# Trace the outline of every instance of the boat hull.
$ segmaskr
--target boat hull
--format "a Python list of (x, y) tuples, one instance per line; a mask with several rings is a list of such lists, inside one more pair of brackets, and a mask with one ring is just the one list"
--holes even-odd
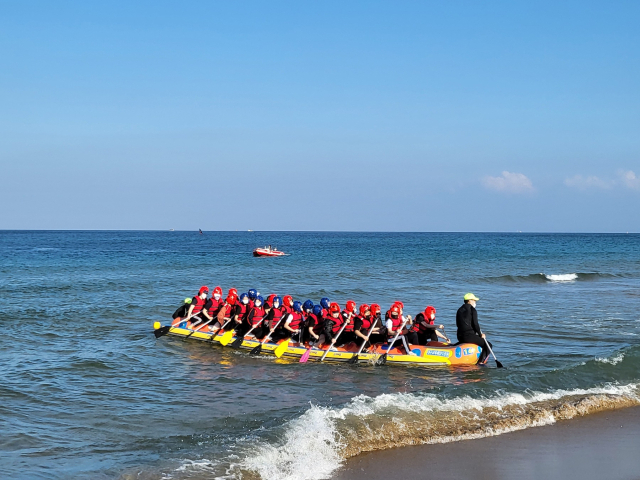
[[(480, 355), (481, 347), (471, 344), (450, 345), (438, 342), (434, 342), (427, 346), (417, 345), (411, 345), (411, 349), (415, 356), (407, 355), (402, 348), (394, 348), (387, 352), (387, 345), (375, 345), (370, 351), (359, 353), (357, 362), (362, 363), (373, 363), (383, 354), (387, 353), (386, 362), (390, 364), (433, 365), (475, 365)], [(211, 333), (202, 331), (194, 332), (183, 323), (171, 328), (168, 334), (180, 337), (188, 337), (195, 340), (206, 341), (218, 344), (222, 334), (218, 334), (213, 339)], [(335, 362), (347, 362), (352, 359), (357, 352), (359, 347), (355, 343), (351, 343), (328, 352), (324, 361)], [(291, 358), (301, 358), (309, 347), (291, 341), (283, 356)], [(250, 350), (262, 343), (254, 338), (245, 337), (240, 348)], [(279, 343), (268, 342), (263, 344), (261, 353), (273, 355)], [(312, 348), (309, 355), (309, 359), (320, 360), (325, 353), (325, 349)], [(161, 327), (160, 323), (156, 322), (153, 327), (157, 329)], [(230, 343), (236, 340), (234, 336)]]
[(284, 252), (278, 251), (273, 251), (262, 249), (255, 249), (253, 252), (253, 256), (256, 257), (275, 257), (284, 256), (285, 254)]

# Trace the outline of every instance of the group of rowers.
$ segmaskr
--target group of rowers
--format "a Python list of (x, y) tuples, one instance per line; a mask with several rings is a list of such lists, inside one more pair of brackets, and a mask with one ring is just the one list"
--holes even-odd
[[(352, 342), (365, 347), (378, 343), (390, 343), (389, 349), (401, 345), (407, 355), (415, 355), (409, 345), (424, 345), (441, 340), (451, 343), (444, 331), (444, 325), (435, 323), (436, 310), (431, 304), (413, 318), (403, 316), (404, 304), (400, 301), (394, 302), (382, 318), (380, 304), (361, 304), (358, 309), (355, 301), (348, 300), (344, 309), (337, 303), (323, 297), (316, 306), (310, 299), (303, 302), (295, 300), (289, 294), (282, 297), (272, 294), (265, 299), (254, 289), (238, 295), (236, 288), (231, 288), (224, 299), (222, 287), (216, 286), (210, 298), (208, 286), (202, 286), (196, 296), (186, 299), (173, 315), (173, 326), (187, 321), (187, 327), (199, 331), (209, 331), (213, 336), (221, 330), (227, 331), (234, 330), (238, 336), (247, 336), (262, 340), (266, 337), (273, 342), (288, 339), (300, 343), (307, 343), (311, 346), (325, 345), (329, 348), (339, 347)], [(478, 298), (470, 293), (464, 296), (464, 304), (456, 314), (457, 334), (459, 343), (471, 343), (484, 347), (486, 340), (479, 327), (475, 307)], [(487, 354), (487, 349), (483, 347), (478, 363), (483, 363)]]

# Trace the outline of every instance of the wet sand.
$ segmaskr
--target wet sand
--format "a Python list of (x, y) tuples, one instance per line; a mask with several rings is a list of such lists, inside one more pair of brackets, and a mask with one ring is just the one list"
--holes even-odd
[(572, 479), (589, 480), (640, 480), (640, 407), (632, 407), (559, 422), (553, 425), (534, 428), (476, 440), (461, 441), (447, 444), (425, 445), (393, 449), (363, 454), (348, 460), (343, 468), (332, 477), (337, 480), (437, 479), (510, 480), (568, 480)]

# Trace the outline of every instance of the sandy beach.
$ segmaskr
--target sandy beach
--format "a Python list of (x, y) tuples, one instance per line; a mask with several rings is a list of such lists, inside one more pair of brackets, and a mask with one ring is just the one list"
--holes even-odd
[(471, 478), (478, 480), (542, 479), (547, 480), (573, 479), (588, 480), (623, 480), (640, 479), (640, 406), (595, 414), (554, 424), (477, 440), (469, 440), (452, 443), (399, 448), (363, 454), (348, 460), (345, 465), (333, 478), (337, 480), (382, 479), (392, 478), (411, 479), (421, 478), (442, 480)]

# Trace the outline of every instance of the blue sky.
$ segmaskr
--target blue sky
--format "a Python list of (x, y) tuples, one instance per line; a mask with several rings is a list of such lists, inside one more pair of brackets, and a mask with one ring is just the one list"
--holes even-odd
[(457, 231), (640, 231), (640, 2), (212, 2), (0, 2), (0, 229), (127, 229)]

